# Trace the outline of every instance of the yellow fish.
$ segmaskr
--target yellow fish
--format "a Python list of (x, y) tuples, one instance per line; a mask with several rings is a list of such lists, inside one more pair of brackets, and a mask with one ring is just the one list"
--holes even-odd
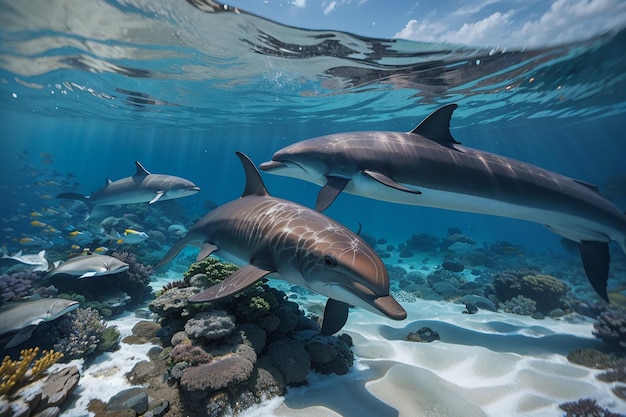
[(48, 225), (42, 222), (36, 220), (32, 220), (30, 224), (33, 226), (38, 227), (47, 227)]

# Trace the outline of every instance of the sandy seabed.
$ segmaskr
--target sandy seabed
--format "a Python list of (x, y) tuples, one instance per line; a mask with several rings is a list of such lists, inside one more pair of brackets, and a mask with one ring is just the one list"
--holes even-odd
[[(590, 347), (601, 348), (604, 343), (592, 335), (592, 321), (576, 316), (539, 320), (524, 316), (480, 310), (476, 315), (463, 314), (464, 306), (447, 302), (419, 300), (404, 304), (409, 318), (398, 323), (357, 308), (351, 310), (348, 322), (342, 331), (353, 338), (356, 361), (352, 370), (344, 376), (310, 374), (308, 386), (289, 389), (285, 397), (270, 400), (240, 415), (245, 417), (270, 416), (311, 417), (418, 416), (525, 416), (532, 417), (565, 415), (558, 407), (559, 403), (592, 397), (602, 406), (616, 412), (626, 413), (626, 403), (610, 392), (613, 385), (596, 380), (597, 371), (569, 363), (566, 356), (571, 349)], [(64, 416), (71, 417), (88, 415), (85, 411), (88, 402), (95, 397), (105, 401), (129, 385), (124, 376), (139, 360), (147, 360), (146, 354), (152, 345), (128, 345), (123, 343), (120, 350), (102, 355), (83, 371), (77, 399)], [(429, 327), (440, 334), (441, 340), (429, 343), (406, 342), (406, 335), (425, 326)], [(129, 313), (109, 323), (118, 326), (123, 336), (130, 335), (133, 324), (140, 320)], [(312, 297), (306, 303), (316, 302)]]

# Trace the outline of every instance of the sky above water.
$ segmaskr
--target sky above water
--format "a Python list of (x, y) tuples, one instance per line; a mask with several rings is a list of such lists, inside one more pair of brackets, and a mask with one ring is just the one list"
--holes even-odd
[(312, 29), (329, 29), (345, 31), (365, 36), (387, 38), (393, 37), (428, 42), (461, 43), (467, 45), (504, 48), (511, 47), (537, 47), (558, 44), (587, 38), (622, 28), (626, 25), (626, 1), (620, 0), (479, 0), (475, 1), (453, 0), (391, 0), (293, 0), (289, 1), (269, 0), (235, 0), (228, 4), (279, 22), (287, 25)]

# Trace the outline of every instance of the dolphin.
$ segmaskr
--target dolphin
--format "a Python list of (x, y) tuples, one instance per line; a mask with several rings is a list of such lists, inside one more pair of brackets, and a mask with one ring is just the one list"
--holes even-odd
[(47, 273), (44, 279), (48, 279), (54, 276), (62, 274), (70, 275), (82, 278), (116, 274), (125, 271), (129, 269), (129, 265), (114, 257), (106, 255), (94, 254), (74, 257), (62, 263)]
[(22, 249), (14, 255), (10, 256), (4, 253), (0, 260), (7, 261), (15, 261), (29, 266), (31, 271), (37, 272), (38, 271), (49, 271), (49, 264), (45, 256), (45, 250), (41, 250), (38, 254), (30, 254), (26, 255), (22, 254)]
[(271, 274), (328, 297), (321, 332), (327, 336), (341, 330), (347, 319), (349, 305), (354, 305), (395, 320), (406, 319), (406, 313), (399, 303), (389, 295), (390, 284), (388, 274), (382, 261), (365, 241), (345, 227), (316, 211), (295, 203), (270, 196), (256, 168), (247, 156), (237, 151), (244, 168), (246, 179), (245, 190), (240, 198), (215, 208), (194, 224), (184, 237), (172, 246), (155, 268), (159, 267), (174, 259), (185, 246), (193, 245), (202, 248), (196, 260), (202, 260), (210, 255), (215, 254), (242, 267), (223, 281), (190, 298), (190, 302), (215, 301), (235, 294), (251, 286), (261, 279)]
[(135, 161), (136, 167), (135, 175), (114, 181), (107, 179), (106, 184), (90, 196), (86, 196), (76, 193), (61, 193), (55, 198), (79, 200), (83, 202), (88, 206), (90, 211), (97, 205), (111, 205), (141, 203), (152, 203), (184, 197), (197, 193), (200, 189), (193, 183), (186, 179), (175, 176), (160, 174), (152, 174), (143, 167), (140, 162)]
[(79, 303), (75, 301), (57, 298), (41, 298), (36, 300), (13, 302), (9, 302), (0, 307), (0, 338), (4, 340), (8, 340), (2, 348), (7, 349), (17, 346), (31, 337), (32, 333), (37, 326), (43, 322), (51, 321), (64, 315), (78, 308)]
[(450, 121), (457, 104), (449, 104), (433, 112), (409, 133), (374, 131), (341, 133), (318, 137), (295, 143), (277, 151), (271, 160), (260, 165), (260, 169), (266, 172), (305, 180), (322, 186), (316, 205), (318, 212), (326, 209), (342, 191), (353, 194), (385, 201), (514, 218), (543, 224), (551, 231), (578, 244), (585, 272), (593, 288), (608, 303), (608, 297), (606, 289), (609, 271), (609, 241), (617, 241), (626, 254), (626, 215), (598, 192), (597, 187), (521, 161), (463, 146), (450, 134)]

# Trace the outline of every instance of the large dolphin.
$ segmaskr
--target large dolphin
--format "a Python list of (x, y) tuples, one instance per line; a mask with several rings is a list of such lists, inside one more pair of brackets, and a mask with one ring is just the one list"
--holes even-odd
[(407, 313), (389, 294), (390, 285), (388, 275), (383, 263), (370, 246), (356, 234), (329, 218), (307, 207), (269, 195), (257, 170), (247, 156), (238, 152), (246, 177), (245, 190), (240, 198), (215, 208), (196, 223), (180, 241), (173, 245), (156, 267), (157, 268), (174, 259), (185, 246), (193, 245), (202, 248), (197, 258), (201, 260), (214, 253), (219, 256), (242, 267), (222, 282), (192, 297), (190, 302), (201, 302), (218, 300), (240, 292), (270, 274), (276, 273), (283, 279), (328, 297), (322, 327), (322, 334), (333, 334), (343, 327), (347, 319), (349, 305), (354, 305), (395, 320), (403, 320)]
[(80, 304), (76, 301), (57, 298), (43, 298), (30, 301), (9, 302), (0, 307), (0, 338), (6, 342), (1, 349), (9, 349), (22, 343), (31, 337), (33, 331), (39, 324), (56, 319), (71, 311), (76, 309)]
[(74, 257), (62, 263), (47, 273), (44, 279), (48, 279), (54, 276), (64, 274), (82, 278), (97, 276), (110, 275), (125, 271), (129, 269), (129, 265), (114, 257), (106, 255), (94, 254)]
[(608, 241), (617, 241), (626, 254), (626, 215), (599, 193), (596, 187), (524, 162), (462, 146), (450, 134), (450, 121), (457, 104), (450, 104), (436, 110), (409, 133), (374, 131), (342, 133), (323, 136), (295, 143), (276, 152), (271, 161), (261, 164), (260, 169), (266, 172), (302, 179), (322, 186), (317, 202), (317, 210), (321, 211), (328, 207), (341, 191), (385, 201), (515, 218), (543, 224), (551, 231), (578, 243), (585, 271), (594, 289), (604, 300), (609, 301), (606, 290), (609, 267)]
[(143, 167), (140, 162), (136, 161), (136, 172), (133, 176), (120, 179), (116, 181), (107, 180), (104, 186), (90, 196), (86, 196), (76, 193), (60, 193), (57, 198), (80, 200), (89, 206), (90, 211), (97, 205), (111, 205), (141, 203), (147, 202), (151, 204), (155, 202), (185, 197), (197, 193), (200, 189), (193, 183), (186, 179), (171, 175), (157, 174), (152, 174)]

